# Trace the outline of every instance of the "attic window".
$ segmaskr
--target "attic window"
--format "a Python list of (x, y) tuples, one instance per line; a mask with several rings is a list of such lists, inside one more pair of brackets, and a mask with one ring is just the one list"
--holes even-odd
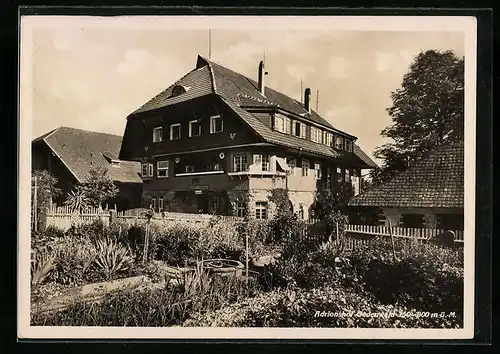
[(181, 85), (177, 85), (173, 87), (172, 92), (172, 96), (174, 97), (182, 94), (187, 92), (189, 89), (189, 87), (186, 87)]
[(120, 161), (115, 159), (112, 159), (111, 162), (111, 166), (116, 167), (120, 167)]

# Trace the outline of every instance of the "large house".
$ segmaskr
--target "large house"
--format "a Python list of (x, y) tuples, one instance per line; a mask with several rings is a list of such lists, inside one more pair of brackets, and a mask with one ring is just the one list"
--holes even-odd
[(232, 213), (241, 217), (248, 212), (255, 218), (266, 218), (272, 214), (274, 206), (269, 200), (271, 189), (288, 188), (291, 208), (304, 218), (308, 218), (310, 207), (314, 204), (316, 188), (345, 184), (353, 185), (355, 192), (359, 191), (361, 169), (370, 169), (377, 165), (356, 145), (356, 137), (337, 129), (311, 109), (311, 89), (304, 89), (304, 104), (266, 86), (264, 62), (260, 62), (255, 81), (198, 55), (196, 67), (176, 82), (128, 116), (119, 159), (140, 161), (142, 165), (143, 191), (143, 205), (166, 211), (218, 213)]
[(90, 169), (97, 166), (106, 168), (109, 176), (119, 188), (119, 193), (116, 199), (109, 203), (116, 204), (118, 209), (126, 209), (141, 206), (142, 182), (140, 175), (140, 163), (133, 161), (118, 160), (118, 156), (122, 141), (122, 137), (114, 135), (66, 127), (59, 127), (37, 138), (32, 141), (32, 170), (46, 170), (52, 173), (58, 180), (58, 185), (65, 194), (72, 190), (76, 183), (84, 182), (88, 175)]
[(380, 224), (384, 225), (401, 226), (411, 228), (432, 228), (456, 230), (463, 230), (464, 224), (464, 143), (455, 143), (448, 145), (440, 146), (389, 181), (365, 191), (349, 200), (348, 204), (349, 208), (365, 209), (365, 213), (381, 210)]

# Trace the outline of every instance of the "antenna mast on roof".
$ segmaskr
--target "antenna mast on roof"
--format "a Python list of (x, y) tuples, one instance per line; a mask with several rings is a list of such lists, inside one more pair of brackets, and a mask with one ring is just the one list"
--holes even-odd
[(319, 102), (319, 89), (317, 90), (316, 105), (316, 112), (318, 112)]
[(208, 40), (208, 58), (211, 59), (211, 29), (209, 29)]
[(302, 104), (303, 102), (303, 79), (301, 76), (300, 85), (300, 98)]

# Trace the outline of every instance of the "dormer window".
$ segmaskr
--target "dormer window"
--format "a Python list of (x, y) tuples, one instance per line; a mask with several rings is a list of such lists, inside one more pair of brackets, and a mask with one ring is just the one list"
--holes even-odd
[(162, 127), (157, 127), (153, 129), (153, 143), (160, 142), (163, 140), (163, 131)]
[(182, 94), (187, 92), (189, 89), (190, 88), (181, 85), (177, 85), (173, 87), (172, 92), (172, 97), (174, 97)]
[(306, 125), (298, 121), (295, 121), (294, 123), (293, 130), (293, 134), (298, 137), (305, 138), (306, 136)]
[(321, 143), (322, 141), (322, 131), (319, 129), (315, 127), (311, 127), (311, 141), (318, 143)]
[(111, 162), (111, 166), (114, 167), (120, 167), (120, 161), (115, 159), (112, 159)]
[(340, 149), (342, 149), (344, 144), (344, 138), (340, 136), (336, 136), (335, 139), (335, 148)]
[(352, 141), (351, 141), (347, 139), (345, 139), (345, 141), (346, 151), (351, 152), (353, 151), (353, 145)]

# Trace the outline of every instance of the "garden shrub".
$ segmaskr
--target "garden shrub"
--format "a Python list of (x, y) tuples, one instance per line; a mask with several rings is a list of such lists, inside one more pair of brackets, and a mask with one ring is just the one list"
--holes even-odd
[(108, 280), (120, 273), (126, 272), (131, 268), (135, 261), (134, 256), (129, 249), (123, 246), (114, 240), (108, 239), (97, 240), (95, 245), (94, 254), (94, 261), (106, 280)]
[(100, 303), (95, 304), (76, 302), (61, 312), (38, 314), (32, 314), (31, 321), (32, 325), (57, 326), (143, 326), (150, 327), (157, 326), (162, 327), (167, 326), (180, 325), (192, 314), (213, 311), (227, 306), (232, 303), (241, 301), (245, 298), (256, 295), (258, 290), (253, 282), (248, 284), (240, 278), (234, 277), (207, 277), (206, 273), (198, 271), (188, 274), (177, 285), (173, 284), (160, 288), (137, 290), (130, 290), (107, 294)]
[(196, 260), (198, 246), (197, 242), (200, 238), (200, 232), (198, 228), (188, 226), (187, 224), (179, 223), (173, 225), (163, 232), (166, 233), (158, 237), (156, 241), (157, 245), (157, 249), (155, 254), (155, 258), (166, 262), (172, 265), (180, 265), (184, 266), (188, 263), (194, 264)]
[[(459, 328), (463, 325), (461, 313), (457, 313), (453, 316), (434, 317), (400, 305), (384, 305), (364, 294), (359, 294), (351, 289), (340, 286), (314, 289), (308, 291), (301, 289), (279, 289), (253, 297), (217, 310), (194, 314), (182, 325), (189, 327), (302, 327), (361, 328)], [(332, 315), (321, 316), (321, 312)]]

